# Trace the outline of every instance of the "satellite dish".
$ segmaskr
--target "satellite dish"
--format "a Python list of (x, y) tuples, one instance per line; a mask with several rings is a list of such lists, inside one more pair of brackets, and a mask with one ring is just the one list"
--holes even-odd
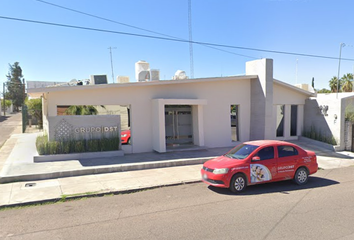
[(186, 71), (181, 70), (177, 70), (173, 78), (175, 80), (187, 79), (188, 78), (185, 72)]
[(69, 83), (69, 86), (72, 86), (77, 85), (77, 80), (76, 79), (72, 79)]

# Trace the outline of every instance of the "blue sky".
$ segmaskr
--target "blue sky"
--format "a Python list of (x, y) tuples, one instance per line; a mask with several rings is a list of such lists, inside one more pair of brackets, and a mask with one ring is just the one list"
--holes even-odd
[[(106, 74), (111, 83), (111, 67), (109, 47), (115, 47), (112, 53), (115, 76), (119, 75), (130, 76), (130, 81), (135, 81), (134, 68), (135, 61), (144, 60), (149, 62), (152, 69), (159, 69), (161, 79), (170, 79), (178, 69), (184, 70), (190, 76), (189, 44), (100, 32), (59, 27), (0, 19), (0, 84), (6, 80), (9, 65), (19, 61), (26, 81), (69, 81), (73, 79), (87, 79), (92, 74)], [(348, 44), (342, 50), (342, 58), (354, 58), (354, 1), (348, 0), (192, 0), (192, 25), (194, 41), (222, 44), (234, 46), (335, 57), (339, 57), (340, 42)], [(338, 60), (332, 60), (236, 49), (221, 48), (235, 54), (231, 54), (194, 44), (194, 78), (240, 75), (245, 74), (245, 61), (261, 58), (274, 58), (274, 78), (292, 84), (296, 84), (296, 65), (297, 67), (297, 83), (311, 83), (311, 78), (315, 77), (315, 88), (328, 88), (328, 81), (338, 73)], [(48, 2), (119, 22), (188, 40), (188, 0), (123, 0), (44, 0)], [(46, 4), (36, 0), (0, 0), (0, 16), (125, 32), (149, 35), (154, 34), (80, 14)], [(341, 60), (341, 75), (354, 72), (354, 61)]]

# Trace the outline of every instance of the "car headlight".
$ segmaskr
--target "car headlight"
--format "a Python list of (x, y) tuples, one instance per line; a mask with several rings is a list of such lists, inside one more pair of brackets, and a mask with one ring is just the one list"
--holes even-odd
[(228, 173), (229, 169), (230, 168), (223, 168), (219, 169), (214, 169), (213, 172), (215, 174), (224, 174)]
[(121, 137), (126, 137), (127, 135), (128, 134), (125, 134), (121, 135)]

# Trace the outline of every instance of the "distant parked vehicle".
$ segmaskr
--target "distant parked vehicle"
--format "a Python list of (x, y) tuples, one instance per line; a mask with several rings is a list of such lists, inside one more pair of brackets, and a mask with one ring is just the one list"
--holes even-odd
[(131, 144), (131, 134), (130, 130), (125, 130), (121, 132), (121, 143), (124, 144)]
[(237, 146), (224, 155), (205, 162), (201, 170), (202, 180), (209, 185), (225, 188), (230, 188), (231, 191), (237, 193), (243, 191), (247, 186), (252, 185), (269, 182), (273, 182), (292, 179), (299, 185), (307, 183), (309, 175), (316, 173), (318, 169), (317, 158), (314, 152), (305, 150), (294, 144), (283, 141), (264, 140), (258, 141), (251, 141), (243, 143)]

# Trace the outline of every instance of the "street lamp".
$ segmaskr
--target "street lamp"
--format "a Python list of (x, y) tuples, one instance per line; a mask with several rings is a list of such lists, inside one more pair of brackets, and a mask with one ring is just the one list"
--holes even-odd
[(343, 47), (345, 47), (345, 43), (340, 43), (340, 47), (339, 62), (338, 70), (337, 83), (337, 90), (336, 97), (338, 100), (339, 85), (339, 80), (340, 70), (341, 56), (341, 52)]

